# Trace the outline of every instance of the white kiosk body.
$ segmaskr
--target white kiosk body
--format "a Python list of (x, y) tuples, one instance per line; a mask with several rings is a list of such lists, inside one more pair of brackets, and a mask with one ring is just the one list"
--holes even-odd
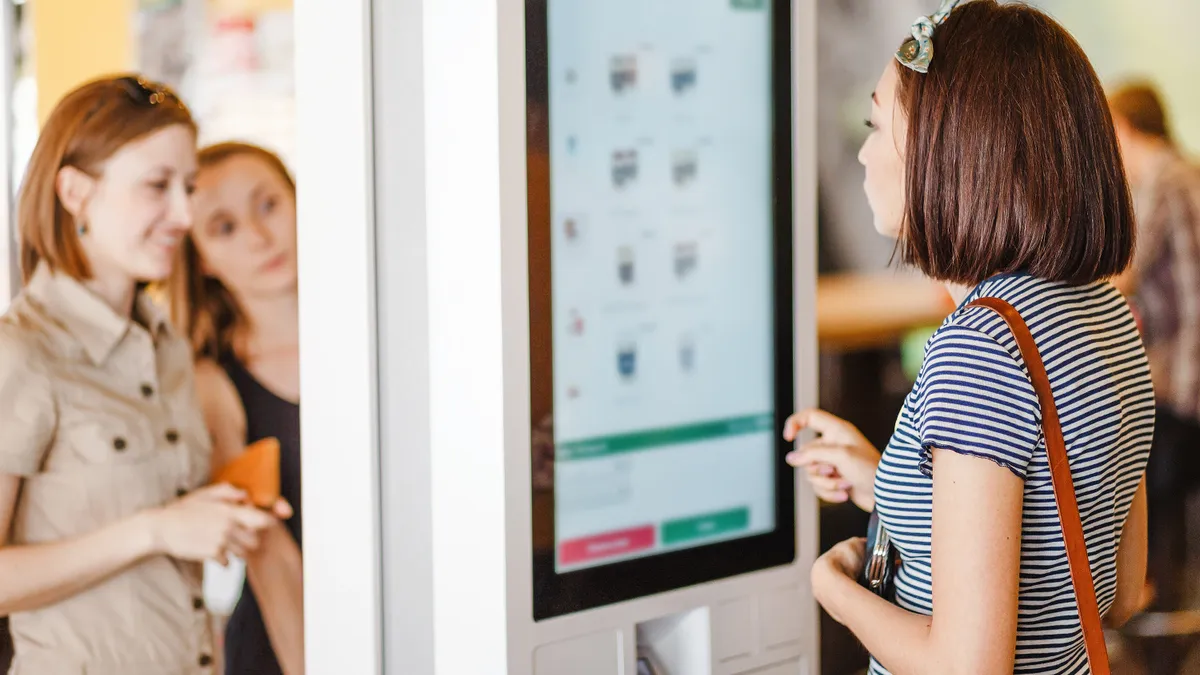
[[(817, 612), (807, 584), (817, 546), (816, 502), (782, 461), (780, 400), (797, 408), (816, 404), (815, 261), (815, 0), (456, 0), (303, 0), (296, 5), (302, 368), (307, 656), (308, 672), (462, 675), (643, 675), (652, 662), (669, 675), (817, 674)], [(730, 324), (671, 333), (673, 367), (688, 370), (723, 362), (730, 392), (756, 367), (764, 412), (711, 419), (687, 408), (703, 387), (678, 387), (680, 405), (656, 389), (640, 398), (613, 387), (662, 383), (647, 322), (610, 320), (615, 289), (652, 274), (646, 251), (657, 223), (635, 225), (632, 245), (606, 240), (605, 277), (564, 248), (572, 235), (600, 237), (604, 223), (642, 208), (613, 195), (704, 186), (706, 232), (729, 235), (730, 199), (745, 194), (710, 176), (756, 183), (759, 214), (744, 225), (759, 249), (671, 240), (665, 270), (678, 278), (733, 262), (713, 283), (739, 283), (758, 254), (761, 297), (746, 298), (746, 323), (768, 339), (774, 358), (755, 348), (704, 350), (713, 331), (731, 340)], [(723, 437), (750, 439), (767, 505), (672, 511), (671, 500), (712, 501), (722, 487), (694, 490), (705, 474), (747, 485), (712, 454), (672, 485), (637, 459)], [(710, 82), (762, 84), (764, 126), (732, 120), (694, 136), (695, 145), (654, 141), (698, 119), (680, 114), (647, 120), (656, 96), (669, 98)], [(620, 97), (633, 80), (651, 95), (608, 121), (642, 126), (626, 148), (569, 140), (563, 129), (600, 112), (587, 96), (571, 102), (568, 87), (577, 84)], [(638, 507), (650, 524), (636, 528), (605, 504), (644, 497), (647, 481), (666, 494), (663, 505)], [(575, 150), (603, 175), (603, 192), (581, 190), (562, 163)], [(564, 341), (587, 330), (604, 335), (606, 356), (593, 360)], [(732, 78), (720, 68), (744, 65), (745, 38), (762, 34), (753, 62), (770, 70)], [(619, 414), (569, 406), (602, 389)], [(634, 302), (652, 316), (678, 296), (652, 293)], [(535, 435), (553, 440), (552, 465), (534, 461)], [(568, 384), (571, 360), (605, 366)], [(538, 120), (544, 121), (547, 167), (537, 168)], [(713, 147), (759, 152), (756, 166)], [(718, 90), (698, 110), (722, 113)], [(625, 35), (628, 53), (611, 53), (611, 39)], [(537, 427), (547, 400), (554, 424)], [(531, 79), (542, 60), (544, 92)], [(584, 461), (625, 452), (607, 464)], [(577, 70), (559, 68), (576, 52)], [(771, 269), (790, 270), (777, 284)]]

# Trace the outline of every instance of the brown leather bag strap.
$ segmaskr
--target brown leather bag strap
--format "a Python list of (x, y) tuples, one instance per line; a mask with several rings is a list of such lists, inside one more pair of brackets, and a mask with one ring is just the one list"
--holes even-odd
[(1109, 675), (1110, 669), (1097, 600), (1063, 434), (1047, 373), (1035, 342), (1024, 320), (1013, 306), (997, 298), (985, 297), (972, 302), (969, 306), (986, 308), (996, 312), (1004, 319), (1013, 335), (1024, 360), (1041, 408), (1044, 435), (1058, 513), (1062, 526), (1072, 582), (1079, 610), (1090, 670), (1095, 675)]

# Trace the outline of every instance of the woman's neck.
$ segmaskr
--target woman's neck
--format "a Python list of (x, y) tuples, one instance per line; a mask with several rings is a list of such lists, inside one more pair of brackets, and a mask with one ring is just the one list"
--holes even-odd
[(93, 269), (93, 276), (83, 282), (85, 287), (111, 307), (115, 313), (122, 317), (132, 318), (134, 300), (136, 293), (136, 283), (125, 275), (96, 273)]
[(245, 315), (245, 324), (239, 328), (235, 340), (240, 358), (247, 361), (252, 361), (267, 355), (296, 349), (298, 342), (298, 296), (294, 291), (269, 297), (246, 297), (237, 299)]
[(945, 288), (950, 295), (956, 306), (961, 305), (962, 303), (970, 293), (972, 289), (972, 287), (950, 283), (946, 283)]

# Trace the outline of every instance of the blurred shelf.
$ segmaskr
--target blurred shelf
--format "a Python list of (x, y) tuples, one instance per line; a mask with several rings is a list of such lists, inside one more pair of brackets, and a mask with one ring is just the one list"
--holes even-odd
[(875, 275), (828, 275), (818, 278), (817, 297), (817, 329), (820, 348), (825, 351), (849, 351), (886, 347), (898, 344), (909, 331), (938, 326), (956, 307), (943, 286), (925, 279), (904, 277), (888, 273)]

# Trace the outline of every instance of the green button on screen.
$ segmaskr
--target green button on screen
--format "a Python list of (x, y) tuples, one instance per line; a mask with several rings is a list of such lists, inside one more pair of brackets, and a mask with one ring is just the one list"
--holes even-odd
[(662, 539), (664, 546), (688, 542), (695, 540), (716, 537), (749, 528), (749, 509), (745, 507), (716, 513), (701, 515), (683, 519), (668, 521), (662, 525)]
[(753, 10), (762, 9), (764, 4), (764, 0), (730, 0), (731, 5), (734, 9), (749, 10)]

